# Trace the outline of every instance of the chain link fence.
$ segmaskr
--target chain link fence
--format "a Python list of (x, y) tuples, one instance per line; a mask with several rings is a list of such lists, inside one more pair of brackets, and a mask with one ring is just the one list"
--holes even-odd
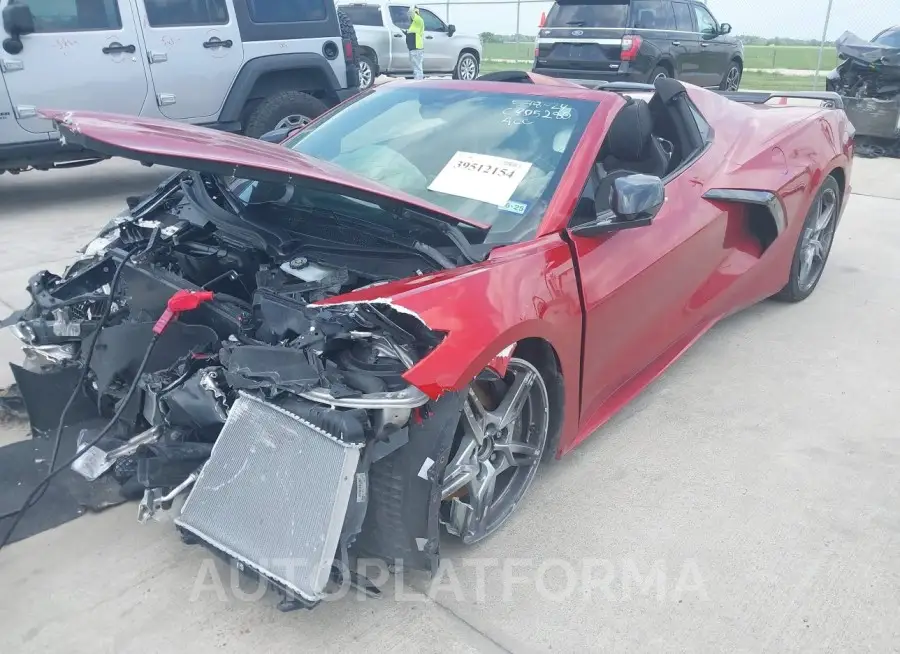
[[(762, 0), (752, 3), (741, 0), (706, 0), (707, 5), (718, 21), (731, 23), (733, 33), (744, 42), (745, 54), (743, 88), (765, 90), (824, 90), (824, 76), (838, 64), (834, 42), (844, 31), (851, 31), (866, 40), (874, 38), (879, 32), (900, 22), (897, 0)], [(512, 68), (531, 69), (534, 52), (534, 43), (543, 15), (549, 13), (553, 3), (545, 0), (427, 0), (420, 3), (462, 32), (481, 35), (484, 49), (483, 72)]]

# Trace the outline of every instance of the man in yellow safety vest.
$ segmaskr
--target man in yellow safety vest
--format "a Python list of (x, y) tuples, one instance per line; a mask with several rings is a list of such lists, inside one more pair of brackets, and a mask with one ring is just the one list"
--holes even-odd
[(412, 6), (408, 13), (411, 23), (406, 33), (406, 41), (410, 56), (414, 79), (418, 80), (424, 78), (423, 66), (424, 56), (424, 21), (419, 12), (418, 7)]

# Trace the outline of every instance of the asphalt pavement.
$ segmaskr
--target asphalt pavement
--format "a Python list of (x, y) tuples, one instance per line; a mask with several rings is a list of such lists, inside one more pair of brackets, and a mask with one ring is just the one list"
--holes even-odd
[[(900, 649), (900, 433), (900, 312), (900, 161), (856, 160), (852, 196), (823, 279), (811, 299), (794, 307), (766, 302), (720, 324), (609, 424), (565, 459), (544, 468), (515, 515), (499, 533), (473, 548), (448, 547), (446, 567), (435, 584), (413, 577), (388, 582), (385, 599), (373, 600), (351, 594), (309, 612), (279, 613), (271, 594), (260, 595), (252, 583), (233, 581), (229, 570), (201, 550), (182, 545), (169, 522), (137, 525), (135, 504), (92, 515), (10, 546), (0, 554), (0, 651), (13, 653), (136, 654), (187, 652), (577, 652), (594, 651), (787, 652), (886, 652)], [(0, 311), (22, 305), (27, 277), (46, 265), (61, 271), (77, 249), (123, 207), (124, 196), (149, 189), (165, 172), (115, 160), (83, 169), (0, 176)], [(0, 359), (19, 360), (12, 336), (0, 332)], [(23, 428), (6, 427), (0, 442), (24, 437)], [(0, 384), (10, 383), (9, 371), (0, 368)]]

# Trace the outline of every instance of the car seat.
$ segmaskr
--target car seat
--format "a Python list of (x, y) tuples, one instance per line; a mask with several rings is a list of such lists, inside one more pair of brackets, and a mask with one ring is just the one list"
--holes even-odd
[(652, 115), (646, 100), (629, 98), (627, 103), (613, 121), (607, 134), (605, 148), (608, 154), (600, 160), (606, 172), (623, 171), (641, 173), (663, 177), (668, 169), (670, 156), (654, 136)]

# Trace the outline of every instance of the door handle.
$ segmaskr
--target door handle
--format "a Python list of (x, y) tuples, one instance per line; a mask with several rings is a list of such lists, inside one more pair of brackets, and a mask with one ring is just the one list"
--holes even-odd
[(207, 41), (203, 42), (203, 47), (208, 49), (221, 47), (230, 48), (233, 46), (233, 42), (231, 39), (225, 40), (221, 40), (217, 37), (213, 37)]
[(123, 45), (117, 42), (112, 42), (107, 46), (102, 48), (103, 54), (110, 54), (127, 53), (132, 54), (137, 51), (135, 45)]
[(708, 47), (708, 44), (706, 43), (702, 43), (700, 44), (702, 48), (704, 48)]
[(677, 46), (681, 46), (680, 41), (672, 41), (672, 45)]
[(428, 39), (432, 39), (435, 37), (431, 36), (427, 36), (424, 38)]
[(402, 38), (402, 35), (398, 33), (394, 33), (393, 36), (395, 38)]
[(151, 64), (156, 63), (161, 63), (167, 61), (167, 53), (161, 52), (148, 51), (148, 60)]

